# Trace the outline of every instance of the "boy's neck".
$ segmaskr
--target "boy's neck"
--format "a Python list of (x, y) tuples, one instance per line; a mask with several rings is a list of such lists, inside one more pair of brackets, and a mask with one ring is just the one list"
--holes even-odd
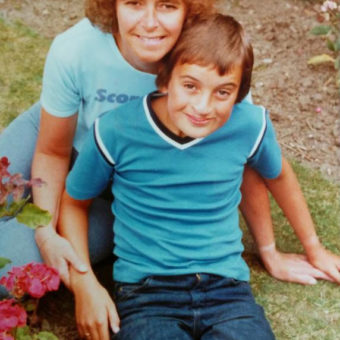
[(151, 107), (157, 117), (162, 124), (170, 131), (177, 136), (181, 138), (183, 138), (188, 137), (174, 125), (169, 116), (167, 106), (168, 108), (168, 98), (167, 93), (163, 95), (158, 97), (151, 98)]

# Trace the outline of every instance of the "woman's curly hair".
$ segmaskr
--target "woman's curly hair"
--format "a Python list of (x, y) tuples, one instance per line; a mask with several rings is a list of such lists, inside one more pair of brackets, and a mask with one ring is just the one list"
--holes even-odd
[[(92, 22), (92, 24), (100, 28), (104, 32), (112, 33), (111, 32), (117, 33), (118, 29), (118, 25), (116, 15), (116, 0), (85, 0), (85, 14), (88, 19)], [(216, 0), (183, 0), (187, 8), (187, 13), (186, 18), (185, 25), (188, 25), (196, 19), (204, 16), (213, 12)]]

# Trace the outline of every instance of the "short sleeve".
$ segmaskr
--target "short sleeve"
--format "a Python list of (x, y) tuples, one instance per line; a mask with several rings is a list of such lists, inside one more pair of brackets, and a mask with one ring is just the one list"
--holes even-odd
[(67, 117), (72, 115), (78, 111), (81, 100), (77, 83), (77, 54), (75, 50), (72, 50), (63, 44), (63, 40), (57, 37), (53, 42), (47, 56), (44, 69), (41, 102), (44, 109), (51, 114), (60, 117)]
[(263, 135), (261, 136), (261, 140), (257, 148), (253, 154), (248, 160), (248, 164), (260, 173), (264, 177), (270, 179), (276, 178), (280, 175), (282, 168), (282, 156), (280, 147), (278, 143), (273, 125), (269, 117), (268, 112), (265, 115), (265, 126)]
[(84, 144), (81, 149), (73, 167), (68, 176), (66, 182), (66, 190), (70, 196), (76, 199), (80, 199), (80, 200), (93, 198), (99, 195), (109, 184), (113, 174), (114, 166), (107, 158), (98, 147), (98, 142), (95, 136), (95, 124), (92, 130), (90, 130)]

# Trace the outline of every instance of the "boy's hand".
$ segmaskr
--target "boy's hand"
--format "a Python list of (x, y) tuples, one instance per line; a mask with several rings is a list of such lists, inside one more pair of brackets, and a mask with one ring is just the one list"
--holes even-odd
[(322, 271), (329, 277), (330, 277), (333, 282), (340, 284), (340, 257), (334, 254), (326, 249), (319, 243), (318, 245), (310, 249), (306, 250), (308, 258), (311, 264), (317, 268)]
[(332, 276), (327, 275), (327, 273), (321, 270), (321, 268), (318, 269), (311, 264), (308, 260), (306, 256), (301, 254), (291, 254), (283, 253), (275, 249), (269, 251), (259, 252), (264, 265), (268, 272), (275, 278), (279, 280), (297, 283), (305, 285), (309, 285), (316, 284), (318, 279), (322, 279), (330, 281), (334, 281)]
[(74, 269), (80, 272), (80, 273), (84, 273), (88, 270), (85, 264), (83, 264), (75, 252), (69, 241), (57, 234), (57, 232), (51, 227), (41, 227), (36, 230), (35, 238), (40, 252), (43, 259), (46, 264), (53, 267), (58, 270), (58, 272), (63, 283), (69, 288), (70, 284), (69, 265), (72, 265)]
[(93, 274), (89, 273), (87, 274), (82, 274), (80, 279), (72, 286), (75, 297), (76, 311), (76, 318), (78, 330), (80, 337), (90, 340), (110, 340), (109, 327), (115, 333), (119, 333), (119, 317), (114, 303), (105, 288), (99, 284)]

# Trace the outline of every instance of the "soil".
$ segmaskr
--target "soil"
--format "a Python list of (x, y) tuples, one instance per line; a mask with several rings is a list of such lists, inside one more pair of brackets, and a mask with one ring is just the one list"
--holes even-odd
[[(335, 71), (332, 65), (312, 66), (306, 64), (311, 56), (327, 52), (324, 41), (309, 34), (310, 29), (317, 24), (316, 18), (317, 2), (304, 0), (221, 0), (220, 4), (221, 10), (233, 15), (243, 23), (252, 40), (255, 53), (255, 63), (252, 90), (254, 103), (264, 105), (269, 111), (277, 132), (278, 138), (286, 157), (295, 159), (309, 167), (320, 170), (325, 177), (340, 184), (340, 105), (339, 90), (335, 85)], [(83, 2), (79, 0), (0, 0), (0, 13), (5, 19), (12, 20), (18, 19), (42, 35), (51, 38), (75, 23), (83, 17)], [(60, 302), (57, 313), (64, 313), (64, 320), (59, 322), (56, 331), (61, 339), (77, 339), (75, 327), (70, 325), (70, 318), (73, 322), (73, 316), (67, 304), (72, 303), (72, 297), (66, 302)], [(47, 327), (56, 327), (54, 322), (45, 320)], [(59, 301), (61, 294), (68, 294), (64, 291), (55, 295), (55, 300)], [(52, 316), (54, 311), (44, 311)]]

